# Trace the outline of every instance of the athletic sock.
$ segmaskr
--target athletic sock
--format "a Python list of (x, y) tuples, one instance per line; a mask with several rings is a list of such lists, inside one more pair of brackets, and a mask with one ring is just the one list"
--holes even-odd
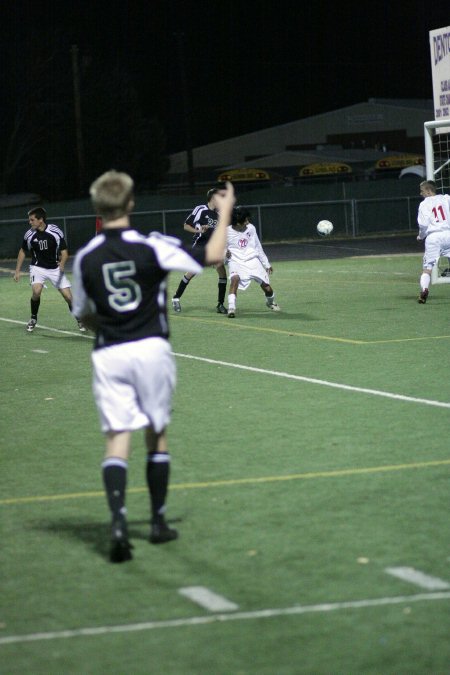
[(231, 292), (228, 296), (228, 307), (229, 311), (230, 309), (234, 310), (236, 307), (236, 294), (232, 293)]
[(164, 514), (169, 481), (170, 467), (170, 455), (167, 453), (161, 453), (155, 452), (147, 456), (146, 476), (150, 499), (151, 504), (152, 520), (156, 520)]
[(184, 275), (182, 279), (180, 282), (175, 294), (174, 294), (173, 298), (177, 298), (179, 299), (183, 294), (186, 288), (190, 281), (190, 279), (185, 276)]
[(127, 461), (119, 458), (112, 457), (104, 460), (102, 464), (103, 479), (107, 498), (110, 510), (114, 520), (121, 519), (126, 515), (125, 503), (125, 499), (127, 476)]
[(40, 304), (40, 298), (37, 300), (30, 299), (31, 311), (31, 318), (36, 319), (37, 321), (37, 316)]
[(265, 292), (266, 299), (269, 305), (272, 305), (275, 301), (275, 295), (274, 293), (270, 294), (270, 292)]
[(421, 277), (420, 278), (420, 284), (421, 290), (425, 290), (429, 288), (431, 279), (430, 275), (426, 273), (422, 273)]
[(220, 304), (224, 304), (225, 296), (226, 292), (227, 278), (220, 278), (219, 276), (218, 285), (218, 303)]

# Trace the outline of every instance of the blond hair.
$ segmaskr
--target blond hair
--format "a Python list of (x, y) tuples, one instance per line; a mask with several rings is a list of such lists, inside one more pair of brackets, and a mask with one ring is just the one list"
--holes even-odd
[(430, 180), (424, 180), (426, 181), (422, 181), (419, 185), (420, 188), (423, 188), (428, 190), (435, 194), (437, 193), (437, 189), (436, 184), (434, 181)]
[(109, 221), (115, 220), (123, 216), (128, 214), (132, 207), (134, 183), (131, 177), (125, 173), (111, 170), (104, 173), (93, 182), (90, 188), (90, 195), (97, 215), (101, 216), (104, 220)]

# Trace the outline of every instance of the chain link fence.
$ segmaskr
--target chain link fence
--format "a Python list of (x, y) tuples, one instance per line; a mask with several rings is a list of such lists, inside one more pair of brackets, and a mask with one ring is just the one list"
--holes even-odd
[[(416, 218), (420, 197), (402, 197), (282, 203), (242, 204), (252, 212), (251, 220), (257, 229), (260, 238), (263, 243), (307, 239), (317, 236), (316, 223), (323, 218), (334, 223), (334, 236), (354, 238), (377, 233), (383, 234), (417, 230)], [(192, 241), (192, 235), (183, 231), (182, 225), (189, 211), (185, 209), (167, 210), (160, 210), (136, 212), (131, 215), (132, 226), (143, 234), (155, 231), (180, 238), (187, 244)], [(49, 216), (49, 221), (59, 226), (63, 231), (71, 254), (73, 254), (95, 235), (95, 214), (88, 215)], [(28, 227), (27, 219), (16, 219), (12, 220), (0, 220), (0, 259), (15, 258), (22, 243), (24, 234)]]

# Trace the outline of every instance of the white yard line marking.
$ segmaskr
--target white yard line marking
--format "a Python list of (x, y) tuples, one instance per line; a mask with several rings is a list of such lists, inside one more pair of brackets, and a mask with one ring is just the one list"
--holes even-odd
[[(94, 336), (92, 335), (81, 334), (80, 332), (63, 330), (43, 325), (38, 323), (35, 330), (38, 332), (38, 329), (44, 329), (48, 331), (55, 332), (61, 334), (82, 337), (80, 338), (94, 339)], [(26, 326), (26, 322), (0, 317), (0, 321)]]
[(440, 407), (450, 409), (450, 403), (420, 398), (413, 397), (376, 390), (337, 383), (278, 371), (269, 370), (233, 363), (185, 354), (177, 353), (173, 352), (175, 356), (228, 367), (264, 374), (271, 375), (288, 379), (310, 383), (348, 391), (367, 394), (406, 402), (419, 403), (431, 406)]
[(428, 593), (406, 596), (385, 597), (383, 598), (321, 604), (289, 607), (223, 614), (216, 614), (179, 619), (146, 622), (124, 625), (102, 626), (59, 631), (8, 636), (0, 637), (0, 646), (8, 644), (79, 637), (131, 632), (209, 624), (219, 622), (252, 620), (315, 613), (323, 613), (332, 611), (414, 603), (419, 602), (443, 600), (450, 600), (450, 592), (440, 592), (438, 593)]
[(46, 350), (36, 349), (31, 350), (32, 352), (42, 354), (46, 354), (50, 353)]
[(385, 572), (400, 579), (411, 583), (428, 590), (443, 590), (450, 589), (450, 583), (447, 582), (439, 578), (428, 575), (420, 571), (410, 567), (390, 567), (385, 568)]
[(230, 611), (234, 611), (238, 609), (238, 605), (217, 594), (205, 587), (199, 586), (182, 587), (178, 591), (181, 595), (191, 600), (200, 606), (213, 612)]
[[(284, 372), (264, 369), (192, 355), (173, 352), (176, 357), (189, 359), (211, 364), (217, 365), (268, 375), (304, 382), (357, 393), (361, 393), (405, 402), (422, 404), (435, 407), (450, 409), (450, 402), (445, 402), (414, 397), (372, 389), (353, 386), (304, 376), (296, 375)], [(69, 335), (75, 335), (82, 338), (94, 339), (92, 335), (87, 335), (38, 325), (38, 327), (54, 332)], [(0, 317), (0, 321), (4, 321), (24, 325), (24, 322), (4, 318)]]

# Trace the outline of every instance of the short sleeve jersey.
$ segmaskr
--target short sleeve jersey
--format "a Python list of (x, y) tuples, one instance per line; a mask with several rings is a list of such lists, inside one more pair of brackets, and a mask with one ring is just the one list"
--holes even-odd
[(178, 239), (153, 233), (147, 237), (130, 228), (117, 229), (105, 229), (76, 254), (73, 270), (73, 315), (82, 317), (87, 314), (96, 314), (98, 325), (96, 336), (95, 349), (152, 337), (169, 338), (167, 314), (167, 275), (170, 270), (189, 271), (195, 274), (201, 272), (204, 264), (205, 252), (203, 247), (194, 253), (186, 250)]
[(418, 213), (418, 222), (420, 233), (420, 237), (424, 238), (433, 232), (450, 231), (450, 196), (445, 194), (437, 194), (432, 196), (427, 197), (420, 203)]
[(26, 252), (31, 251), (32, 258), (31, 265), (35, 265), (47, 269), (56, 269), (58, 265), (60, 251), (67, 250), (67, 245), (63, 233), (60, 228), (53, 224), (46, 224), (44, 231), (35, 230), (31, 228), (25, 233), (21, 249)]
[(217, 225), (219, 217), (218, 211), (211, 209), (205, 204), (196, 206), (194, 209), (185, 220), (185, 222), (195, 228), (204, 226), (208, 227), (204, 233), (199, 232), (193, 235), (193, 246), (198, 245), (205, 245), (208, 241)]
[(227, 247), (232, 259), (244, 264), (254, 258), (258, 258), (263, 266), (267, 269), (271, 266), (263, 249), (257, 234), (256, 229), (250, 222), (242, 232), (236, 230), (232, 227), (228, 225), (227, 232)]

